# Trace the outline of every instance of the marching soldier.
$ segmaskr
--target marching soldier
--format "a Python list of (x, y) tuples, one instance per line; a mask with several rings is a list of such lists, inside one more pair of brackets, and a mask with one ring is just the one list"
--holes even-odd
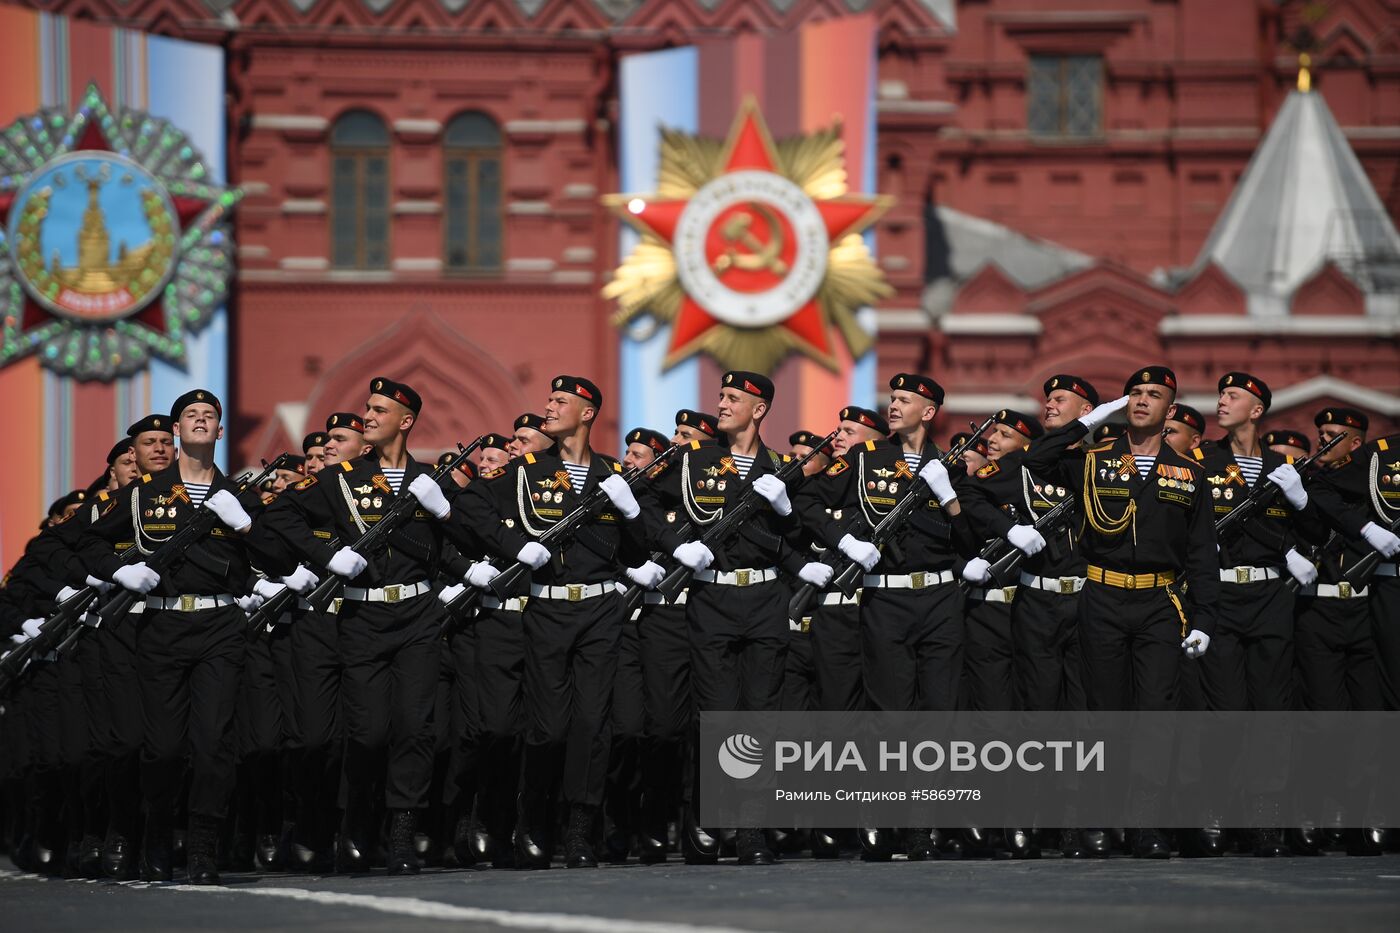
[[(525, 454), (549, 449), (553, 444), (553, 439), (544, 431), (545, 421), (543, 416), (532, 413), (523, 413), (513, 422), (513, 432), (506, 450), (508, 457), (519, 457)], [(480, 472), (488, 472), (483, 467)]]
[(1164, 428), (1164, 436), (1170, 446), (1180, 455), (1189, 456), (1191, 451), (1200, 446), (1205, 429), (1205, 417), (1196, 409), (1178, 402)]
[(305, 435), (302, 444), (303, 454), (305, 458), (304, 471), (305, 475), (313, 475), (320, 472), (325, 464), (325, 448), (327, 441), (327, 434), (322, 430)]
[(1261, 443), (1274, 452), (1283, 456), (1301, 459), (1309, 455), (1311, 451), (1311, 443), (1305, 434), (1291, 430), (1272, 430), (1267, 432), (1262, 436)]

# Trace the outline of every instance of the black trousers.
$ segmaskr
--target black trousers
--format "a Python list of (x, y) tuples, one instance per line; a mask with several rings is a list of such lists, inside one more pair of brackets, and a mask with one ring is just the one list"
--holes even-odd
[(1373, 576), (1370, 582), (1368, 604), (1379, 672), (1383, 708), (1390, 711), (1400, 710), (1400, 577)]
[(746, 587), (693, 582), (689, 591), (686, 615), (691, 638), (692, 686), (697, 711), (780, 710), (782, 685), (789, 640), (787, 613), (788, 588), (777, 580)]
[(399, 603), (343, 601), (339, 615), (339, 649), (344, 665), (341, 693), (345, 732), (345, 780), (352, 795), (383, 780), (385, 806), (396, 811), (426, 807), (432, 777), (435, 697), (439, 668), (438, 626), (440, 603), (427, 593)]
[(861, 609), (863, 677), (872, 710), (955, 710), (964, 660), (963, 595), (957, 586), (950, 583), (919, 590), (909, 589), (866, 588), (862, 595)]
[(1371, 620), (1361, 600), (1299, 596), (1295, 626), (1295, 646), (1304, 704), (1307, 709), (1332, 711), (1380, 709), (1382, 700), (1379, 671)]
[(596, 806), (603, 801), (611, 739), (611, 702), (623, 622), (621, 597), (616, 592), (577, 602), (532, 597), (522, 614), (525, 634), (524, 703), (526, 720), (524, 786), (537, 799), (550, 799), (557, 785), (566, 804)]
[(295, 773), (296, 818), (299, 838), (314, 848), (328, 846), (333, 833), (342, 765), (343, 730), (340, 707), (342, 666), (339, 651), (338, 616), (297, 610), (289, 626), (289, 642), (295, 691), (293, 705), (302, 751)]
[(807, 711), (816, 709), (816, 688), (812, 646), (810, 633), (790, 629), (782, 689), (781, 709), (785, 711)]
[(1087, 709), (1092, 710), (1176, 710), (1179, 706), (1181, 666), (1184, 660), (1180, 617), (1164, 588), (1129, 590), (1115, 588), (1089, 581), (1084, 587), (1079, 599), (1079, 631)]
[(852, 711), (864, 708), (865, 696), (862, 681), (862, 636), (860, 620), (860, 604), (815, 605), (812, 615), (809, 635), (815, 684), (815, 709), (827, 711)]
[(1013, 603), (1011, 626), (1014, 680), (1022, 709), (1035, 711), (1080, 710), (1085, 708), (1084, 689), (1081, 677), (1082, 664), (1078, 631), (1078, 593), (1067, 594), (1020, 586)]
[(1221, 583), (1216, 632), (1205, 655), (1196, 662), (1207, 709), (1273, 711), (1294, 709), (1294, 595), (1282, 579), (1241, 584)]
[(1017, 698), (1013, 682), (1012, 604), (969, 598), (966, 600), (965, 661), (964, 670), (967, 708), (980, 711), (1016, 709)]
[(622, 623), (611, 705), (611, 746), (605, 795), (607, 813), (614, 826), (626, 831), (639, 824), (642, 783), (641, 765), (644, 743), (645, 719), (645, 688), (640, 649), (640, 637), (637, 623), (629, 618)]
[(643, 605), (636, 625), (643, 683), (644, 708), (642, 770), (643, 790), (658, 809), (673, 811), (688, 795), (683, 792), (688, 773), (683, 766), (685, 745), (695, 722), (691, 680), (691, 654), (685, 605)]
[(507, 841), (516, 816), (516, 797), (520, 780), (522, 737), (524, 730), (523, 682), (525, 659), (525, 640), (522, 613), (502, 608), (479, 608), (475, 619), (469, 623), (475, 634), (475, 681), (481, 734), (477, 812), (484, 825), (498, 839)]
[(189, 813), (223, 819), (235, 781), (234, 722), (246, 646), (244, 614), (235, 605), (195, 612), (147, 611), (141, 615), (137, 635), (137, 674), (139, 678), (144, 726), (141, 786), (151, 813), (171, 814), (181, 787), (186, 754), (189, 758), (191, 774)]
[(143, 718), (141, 685), (137, 670), (137, 634), (142, 614), (130, 614), (108, 621), (88, 636), (95, 639), (102, 672), (102, 685), (105, 696), (106, 728), (101, 734), (98, 752), (104, 761), (103, 774), (110, 832), (133, 838), (140, 828), (141, 797), (139, 762), (145, 727)]
[(450, 695), (448, 706), (447, 744), (450, 757), (448, 778), (444, 785), (443, 803), (459, 803), (465, 807), (471, 806), (477, 792), (482, 736), (482, 724), (479, 683), (476, 676), (477, 656), (477, 630), (471, 621), (453, 626), (443, 662), (451, 668)]

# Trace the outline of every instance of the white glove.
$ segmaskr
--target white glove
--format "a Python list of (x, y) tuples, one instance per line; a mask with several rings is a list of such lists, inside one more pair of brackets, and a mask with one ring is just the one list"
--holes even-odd
[(981, 557), (977, 557), (968, 561), (963, 570), (961, 575), (964, 580), (974, 584), (985, 584), (991, 579), (990, 563)]
[(59, 592), (56, 597), (56, 603), (60, 604), (65, 602), (80, 591), (71, 586), (64, 586)]
[(478, 589), (486, 589), (494, 578), (499, 575), (499, 571), (491, 564), (485, 561), (473, 562), (464, 576), (465, 582)]
[(85, 585), (96, 588), (99, 593), (106, 593), (112, 588), (113, 584), (109, 581), (101, 580), (90, 574), (86, 576)]
[(1019, 524), (1013, 526), (1006, 534), (1006, 540), (1029, 557), (1038, 553), (1046, 546), (1046, 542), (1042, 535), (1032, 526)]
[(1090, 431), (1109, 420), (1114, 414), (1127, 407), (1129, 400), (1129, 396), (1125, 395), (1115, 400), (1098, 406), (1076, 420), (1082, 424)]
[(868, 572), (877, 564), (881, 556), (879, 549), (871, 543), (857, 538), (848, 533), (838, 543), (838, 550), (851, 560), (861, 565), (864, 570)]
[(956, 497), (946, 468), (939, 459), (931, 459), (920, 468), (919, 475), (928, 485), (941, 505), (945, 505)]
[(265, 601), (273, 598), (287, 588), (286, 584), (265, 579), (260, 579), (255, 582), (253, 589), (254, 593), (259, 596)]
[(783, 517), (791, 514), (792, 508), (785, 485), (775, 474), (765, 474), (755, 479), (752, 486), (755, 491), (769, 502), (775, 512)]
[(518, 562), (528, 565), (532, 570), (536, 570), (544, 566), (549, 560), (551, 555), (547, 548), (537, 542), (530, 541), (523, 546), (515, 557)]
[(246, 614), (252, 615), (264, 602), (264, 598), (256, 592), (245, 596), (235, 597), (235, 601), (239, 608)]
[(600, 487), (615, 507), (626, 520), (633, 520), (640, 512), (640, 507), (628, 484), (620, 475), (611, 474), (600, 483)]
[(1400, 538), (1390, 531), (1377, 525), (1373, 522), (1368, 522), (1361, 530), (1361, 535), (1372, 548), (1380, 553), (1383, 557), (1390, 558), (1400, 552)]
[(1204, 655), (1208, 649), (1211, 640), (1209, 636), (1197, 629), (1192, 629), (1186, 639), (1181, 642), (1181, 646), (1189, 659), (1196, 659)]
[(447, 518), (451, 511), (451, 507), (438, 484), (427, 474), (420, 474), (413, 479), (409, 485), (408, 490), (428, 512), (440, 520)]
[(1285, 562), (1289, 572), (1300, 585), (1308, 586), (1316, 582), (1318, 575), (1316, 566), (1296, 550), (1291, 548), (1285, 555)]
[(665, 572), (663, 567), (653, 561), (649, 560), (637, 567), (624, 569), (626, 576), (635, 583), (649, 590), (653, 589), (665, 578)]
[[(17, 646), (21, 645), (30, 640), (29, 636), (21, 632), (10, 636), (11, 643)], [(7, 650), (4, 655), (0, 655), (0, 659), (9, 654)]]
[(446, 587), (438, 593), (437, 599), (444, 605), (448, 605), (466, 591), (466, 584), (454, 584)]
[(23, 621), (21, 628), (23, 633), (27, 639), (37, 637), (40, 633), (44, 618), (33, 618)]
[(1293, 508), (1300, 511), (1306, 508), (1309, 500), (1308, 494), (1303, 485), (1302, 478), (1292, 464), (1284, 463), (1269, 473), (1266, 478), (1277, 485), (1286, 499)]
[(151, 569), (143, 562), (123, 566), (113, 573), (112, 581), (126, 589), (142, 595), (149, 593), (160, 581), (160, 575)]
[(281, 582), (298, 594), (304, 596), (311, 592), (320, 582), (318, 577), (305, 565), (299, 565), (293, 573), (282, 578)]
[(687, 541), (678, 546), (673, 552), (672, 556), (680, 563), (697, 573), (707, 569), (714, 560), (714, 555), (706, 545), (698, 541)]
[(832, 567), (822, 562), (808, 562), (798, 571), (798, 577), (805, 582), (810, 584), (819, 589), (825, 588), (831, 581), (834, 571)]
[(213, 493), (205, 500), (204, 505), (215, 513), (224, 524), (235, 531), (243, 531), (251, 525), (252, 519), (230, 491), (221, 489)]
[(367, 560), (348, 546), (343, 546), (335, 553), (327, 564), (327, 570), (331, 573), (350, 579), (357, 577), (367, 568)]

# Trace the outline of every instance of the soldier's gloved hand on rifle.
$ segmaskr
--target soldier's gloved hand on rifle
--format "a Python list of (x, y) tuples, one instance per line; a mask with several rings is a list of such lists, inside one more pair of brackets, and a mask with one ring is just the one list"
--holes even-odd
[(409, 485), (408, 490), (429, 513), (439, 520), (447, 518), (451, 511), (451, 507), (440, 487), (428, 474), (420, 474), (413, 479)]
[(437, 596), (438, 600), (444, 605), (448, 605), (458, 598), (466, 589), (466, 585), (460, 583), (448, 586), (442, 589)]
[(465, 582), (478, 589), (486, 589), (494, 578), (499, 575), (499, 571), (487, 561), (472, 562), (464, 577)]
[(626, 576), (635, 583), (645, 589), (652, 590), (665, 578), (665, 569), (653, 561), (649, 560), (637, 567), (630, 567), (625, 569)]
[(110, 581), (101, 580), (90, 574), (86, 576), (85, 584), (98, 590), (98, 592), (104, 594), (112, 589), (113, 585)]
[(285, 583), (278, 582), (268, 579), (260, 579), (255, 582), (253, 589), (254, 593), (259, 596), (265, 601), (270, 600), (277, 596), (283, 591), (288, 588)]
[(523, 546), (515, 557), (517, 561), (528, 566), (533, 570), (541, 569), (549, 560), (551, 555), (548, 549), (538, 542), (530, 541)]
[(36, 637), (40, 634), (44, 618), (33, 618), (24, 621), (21, 626), (21, 631), (15, 637), (22, 639), (16, 642), (17, 645)]
[(678, 546), (673, 552), (672, 556), (680, 563), (696, 573), (702, 572), (710, 566), (714, 559), (714, 555), (706, 545), (698, 541), (687, 541)]
[(617, 510), (625, 519), (632, 520), (640, 514), (640, 507), (627, 483), (620, 475), (612, 474), (600, 483), (600, 487)]
[(349, 579), (353, 579), (363, 572), (367, 566), (366, 559), (348, 546), (343, 546), (335, 553), (327, 564), (327, 571)]
[(138, 562), (133, 564), (123, 566), (113, 573), (112, 578), (113, 582), (132, 592), (142, 595), (149, 593), (160, 581), (160, 575), (155, 571), (151, 569), (143, 562)]
[(941, 506), (945, 506), (956, 497), (946, 468), (940, 460), (932, 459), (923, 465), (919, 472), (919, 476), (928, 484)]
[(1306, 508), (1309, 498), (1300, 475), (1292, 464), (1285, 463), (1276, 468), (1267, 475), (1267, 479), (1277, 485), (1285, 498), (1294, 509), (1300, 511)]
[(834, 572), (833, 567), (821, 562), (808, 562), (798, 571), (798, 577), (803, 581), (819, 589), (825, 588), (831, 582)]
[(320, 582), (318, 577), (304, 565), (299, 565), (293, 573), (282, 578), (282, 583), (299, 595), (305, 595), (311, 592)]
[(265, 601), (262, 596), (255, 592), (247, 595), (235, 597), (235, 602), (244, 613), (250, 615), (258, 610)]
[(205, 501), (205, 506), (215, 513), (224, 524), (236, 532), (242, 532), (251, 526), (252, 520), (233, 494), (227, 490), (218, 490), (209, 496)]
[(1316, 582), (1319, 573), (1315, 565), (1295, 549), (1291, 548), (1285, 555), (1285, 563), (1289, 572), (1300, 585), (1308, 586)]
[(1182, 641), (1181, 646), (1188, 658), (1196, 659), (1204, 655), (1208, 649), (1211, 638), (1200, 630), (1192, 629), (1186, 639)]
[(1109, 420), (1113, 415), (1127, 407), (1129, 400), (1129, 396), (1125, 395), (1115, 400), (1096, 407), (1086, 414), (1077, 419), (1082, 424), (1090, 431)]
[(990, 568), (990, 563), (981, 557), (977, 557), (968, 561), (961, 574), (965, 581), (975, 584), (985, 584), (991, 579)]
[(767, 500), (775, 512), (781, 516), (787, 516), (791, 514), (792, 508), (785, 484), (775, 474), (765, 474), (756, 478), (752, 484), (754, 491)]
[(79, 590), (71, 586), (64, 586), (58, 593), (56, 597), (56, 603), (60, 604), (65, 603), (68, 599), (77, 594)]
[(849, 559), (861, 565), (864, 570), (868, 572), (877, 564), (881, 556), (879, 549), (872, 543), (856, 538), (847, 532), (838, 543), (838, 550)]
[(1384, 557), (1389, 558), (1400, 552), (1400, 537), (1373, 522), (1368, 522), (1361, 530), (1361, 535), (1370, 546)]
[(1046, 542), (1042, 535), (1032, 526), (1018, 524), (1009, 529), (1006, 535), (1007, 541), (1028, 556), (1032, 556), (1040, 552), (1046, 546)]

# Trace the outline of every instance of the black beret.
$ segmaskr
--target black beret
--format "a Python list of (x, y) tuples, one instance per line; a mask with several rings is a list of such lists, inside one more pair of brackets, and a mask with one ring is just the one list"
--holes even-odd
[(83, 502), (87, 497), (86, 490), (79, 489), (71, 491), (53, 502), (49, 507), (47, 515), (52, 516), (56, 516), (69, 506), (75, 504)]
[(331, 413), (326, 422), (326, 433), (336, 428), (341, 428), (363, 434), (365, 430), (365, 424), (362, 416), (357, 414), (345, 412)]
[(728, 388), (733, 388), (758, 397), (771, 404), (774, 397), (774, 383), (767, 377), (752, 371), (728, 371), (723, 375), (722, 384)]
[(516, 418), (513, 425), (513, 430), (517, 430), (523, 427), (530, 428), (544, 434), (544, 420), (543, 416), (532, 413), (525, 413)]
[(1271, 406), (1272, 394), (1268, 386), (1260, 379), (1247, 373), (1239, 372), (1230, 372), (1222, 376), (1218, 384), (1218, 391), (1222, 392), (1229, 387), (1241, 388), (1259, 398), (1266, 410)]
[(1044, 432), (1042, 427), (1036, 419), (1022, 412), (1009, 409), (1002, 409), (995, 414), (993, 422), (1007, 426), (1030, 439), (1035, 439), (1041, 436)]
[(132, 439), (129, 437), (119, 441), (112, 447), (107, 456), (106, 462), (109, 467), (113, 465), (117, 459), (124, 455), (127, 451), (132, 449)]
[(592, 405), (596, 409), (601, 409), (603, 402), (602, 393), (594, 383), (586, 378), (568, 375), (555, 376), (551, 383), (551, 391), (558, 391), (576, 395)]
[(1134, 386), (1145, 384), (1156, 385), (1163, 385), (1175, 391), (1177, 387), (1177, 381), (1174, 373), (1170, 368), (1163, 366), (1148, 366), (1137, 371), (1125, 381), (1124, 394), (1128, 394)]
[(945, 395), (943, 387), (931, 378), (923, 375), (908, 373), (897, 373), (889, 382), (890, 390), (903, 390), (913, 392), (923, 397), (930, 399), (936, 404), (942, 405)]
[(681, 409), (676, 412), (675, 419), (675, 424), (678, 428), (683, 425), (697, 428), (711, 437), (718, 437), (720, 433), (718, 427), (718, 422), (716, 417), (712, 415), (687, 409)]
[(1052, 391), (1065, 390), (1084, 398), (1093, 405), (1098, 405), (1100, 401), (1099, 395), (1091, 383), (1077, 376), (1066, 374), (1058, 374), (1053, 376), (1045, 382), (1043, 388), (1044, 394), (1048, 396)]
[(370, 394), (378, 394), (392, 399), (403, 405), (416, 415), (421, 412), (422, 400), (420, 394), (407, 385), (384, 377), (377, 377), (370, 382)]
[(815, 447), (823, 438), (809, 431), (800, 430), (791, 434), (788, 439), (789, 445), (793, 447), (798, 446), (804, 446), (810, 448)]
[(1337, 424), (1363, 431), (1369, 430), (1369, 419), (1367, 415), (1357, 409), (1346, 407), (1330, 407), (1324, 409), (1317, 414), (1314, 420), (1315, 425), (1320, 427), (1326, 424)]
[[(474, 480), (477, 476), (477, 472), (475, 467), (470, 460), (464, 459), (458, 465), (456, 469)], [(436, 461), (436, 467), (442, 467), (447, 465), (456, 457), (458, 452), (454, 450), (443, 452)]]
[[(989, 448), (985, 437), (979, 436), (970, 446), (970, 448), (985, 457), (989, 455)], [(971, 437), (971, 432), (959, 432), (951, 437), (949, 441), (949, 450), (954, 449), (958, 447)]]
[(1297, 431), (1280, 429), (1267, 432), (1263, 435), (1262, 442), (1265, 446), (1290, 446), (1298, 448), (1310, 453), (1312, 449), (1310, 439), (1302, 433)]
[(326, 432), (314, 432), (305, 436), (302, 443), (303, 453), (309, 453), (310, 449), (314, 447), (324, 447), (328, 439)]
[(660, 432), (646, 428), (635, 428), (626, 434), (626, 443), (630, 445), (638, 442), (649, 447), (658, 454), (665, 452), (671, 445), (668, 436)]
[(481, 436), (480, 449), (495, 448), (493, 449), (507, 450), (506, 445), (513, 439), (502, 435), (494, 433), (489, 433)]
[(1106, 423), (1096, 428), (1093, 433), (1093, 442), (1100, 443), (1104, 441), (1117, 438), (1123, 435), (1125, 431), (1125, 425), (1118, 423)]
[(890, 434), (888, 425), (884, 417), (873, 410), (857, 406), (847, 406), (840, 411), (838, 420), (855, 422), (875, 430), (882, 435)]
[(1170, 420), (1175, 420), (1185, 424), (1199, 434), (1205, 434), (1205, 419), (1201, 412), (1190, 406), (1178, 403), (1175, 407), (1175, 412)]
[(165, 415), (157, 414), (151, 414), (131, 425), (127, 430), (128, 436), (133, 437), (146, 432), (156, 432), (173, 433), (172, 420)]
[(222, 419), (222, 407), (220, 401), (214, 393), (204, 389), (195, 389), (187, 392), (177, 398), (172, 406), (170, 415), (171, 421), (178, 421), (182, 412), (191, 405), (201, 403), (209, 404), (214, 408), (218, 417)]
[(303, 473), (307, 457), (299, 455), (288, 455), (286, 458), (286, 466), (282, 469), (288, 469)]

